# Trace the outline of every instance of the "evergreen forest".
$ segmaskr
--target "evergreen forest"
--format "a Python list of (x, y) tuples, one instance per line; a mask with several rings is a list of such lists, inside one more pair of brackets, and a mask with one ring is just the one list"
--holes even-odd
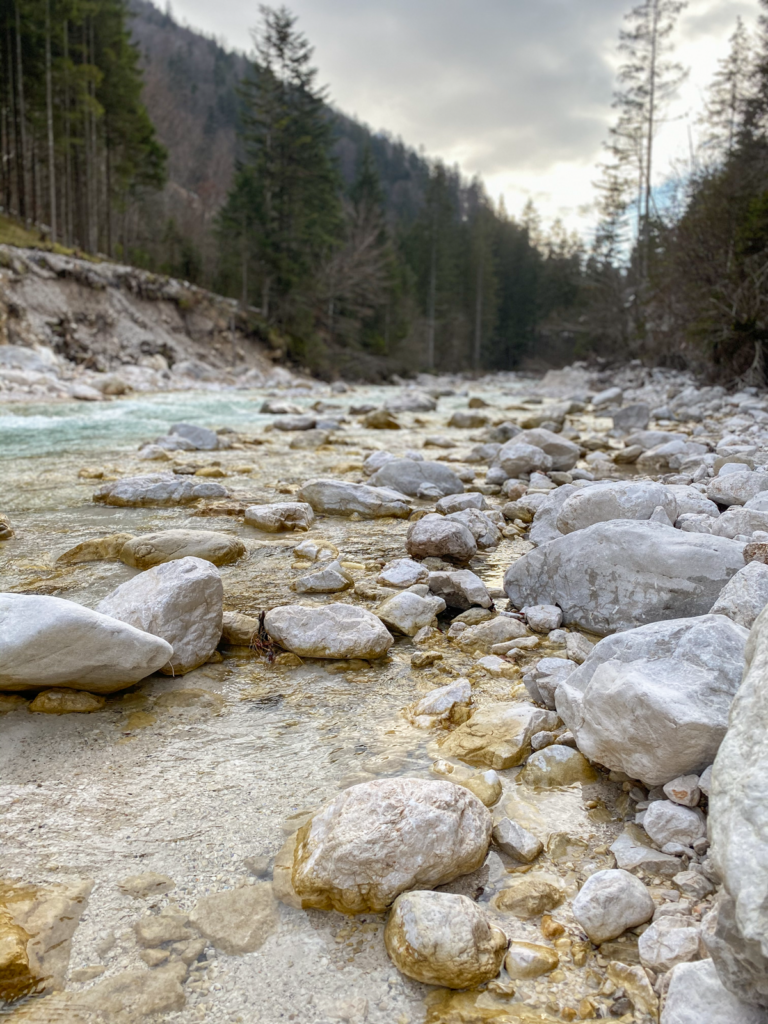
[(311, 44), (288, 9), (261, 7), (248, 58), (184, 26), (146, 0), (5, 0), (0, 9), (0, 204), (4, 217), (34, 229), (44, 243), (177, 276), (236, 298), (263, 337), (288, 359), (323, 376), (377, 377), (426, 370), (534, 369), (591, 357), (687, 367), (722, 382), (766, 383), (768, 363), (768, 0), (756, 33), (735, 21), (728, 55), (713, 72), (686, 166), (659, 167), (654, 143), (687, 72), (676, 60), (673, 43), (684, 0), (643, 0), (626, 14), (617, 44), (619, 61), (612, 120), (595, 182), (600, 217), (589, 239), (570, 234), (558, 221), (545, 227), (532, 203), (515, 217), (486, 193), (483, 183), (335, 110), (314, 66)]

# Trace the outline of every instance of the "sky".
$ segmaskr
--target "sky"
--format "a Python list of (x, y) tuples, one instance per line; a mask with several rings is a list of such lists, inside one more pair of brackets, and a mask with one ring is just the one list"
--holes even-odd
[[(586, 236), (595, 219), (593, 182), (613, 113), (610, 107), (617, 65), (616, 42), (626, 6), (621, 0), (285, 0), (314, 47), (320, 82), (328, 86), (332, 103), (345, 112), (459, 168), (468, 178), (479, 174), (495, 201), (503, 197), (508, 212), (518, 217), (527, 200), (532, 198), (547, 225), (557, 218)], [(728, 52), (728, 40), (740, 14), (751, 28), (756, 22), (759, 0), (691, 0), (676, 25), (677, 57), (691, 72), (668, 114), (657, 141), (656, 179), (660, 184), (672, 165), (686, 159), (696, 132), (696, 117), (717, 63)], [(250, 30), (258, 20), (258, 6), (249, 0), (171, 0), (176, 19), (213, 35), (229, 48), (250, 50)]]

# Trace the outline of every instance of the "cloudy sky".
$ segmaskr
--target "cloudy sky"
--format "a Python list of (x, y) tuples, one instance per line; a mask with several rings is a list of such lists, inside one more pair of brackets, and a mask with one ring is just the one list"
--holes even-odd
[[(385, 129), (428, 154), (459, 165), (466, 175), (480, 174), (493, 197), (503, 196), (510, 213), (519, 213), (528, 197), (533, 198), (547, 222), (559, 216), (570, 226), (588, 233), (593, 214), (595, 168), (612, 114), (610, 105), (616, 66), (616, 39), (626, 6), (622, 0), (286, 0), (315, 49), (315, 62), (335, 104), (377, 129)], [(686, 158), (701, 99), (719, 58), (724, 56), (738, 14), (752, 27), (755, 23), (759, 0), (691, 0), (677, 27), (678, 57), (692, 72), (661, 133), (658, 148), (658, 176), (665, 174), (671, 161)], [(249, 29), (258, 17), (257, 6), (249, 0), (171, 0), (176, 19), (215, 35), (232, 48), (249, 49)]]

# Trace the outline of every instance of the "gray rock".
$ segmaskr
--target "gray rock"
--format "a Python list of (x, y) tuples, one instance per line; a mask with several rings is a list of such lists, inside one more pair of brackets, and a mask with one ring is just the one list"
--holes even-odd
[(406, 539), (406, 548), (409, 554), (417, 558), (439, 557), (460, 563), (467, 563), (477, 552), (477, 544), (473, 535), (464, 524), (433, 513), (415, 522), (409, 527)]
[(421, 583), (427, 582), (429, 575), (429, 571), (424, 565), (410, 558), (400, 558), (391, 561), (385, 565), (377, 578), (377, 582), (386, 586), (401, 588), (406, 588)]
[(431, 485), (437, 488), (441, 495), (464, 494), (464, 484), (448, 467), (438, 462), (418, 461), (411, 459), (393, 459), (385, 463), (371, 478), (371, 484), (376, 487), (388, 488), (410, 496), (416, 496), (423, 485)]
[(534, 632), (541, 633), (548, 633), (558, 628), (562, 622), (562, 611), (557, 605), (531, 605), (520, 610), (525, 614), (528, 625)]
[(531, 444), (520, 443), (517, 437), (502, 446), (495, 458), (493, 465), (503, 470), (508, 477), (517, 477), (524, 473), (529, 474), (535, 470), (547, 471), (552, 469), (554, 460), (541, 449)]
[(642, 870), (648, 874), (670, 878), (677, 874), (681, 863), (678, 858), (659, 851), (648, 843), (648, 836), (636, 825), (631, 822), (609, 848), (616, 858), (617, 867), (630, 871)]
[(466, 628), (459, 637), (459, 645), (468, 650), (483, 649), (490, 649), (493, 645), (516, 639), (527, 637), (527, 631), (523, 623), (512, 617), (504, 615), (500, 615), (487, 621)]
[(197, 450), (217, 450), (220, 446), (219, 441), (219, 437), (214, 431), (195, 425), (183, 423), (177, 423), (171, 427), (169, 433), (185, 439)]
[(566, 649), (566, 654), (569, 659), (577, 664), (583, 664), (592, 652), (595, 645), (589, 641), (579, 633), (568, 632), (565, 639)]
[(479, 492), (467, 492), (465, 493), (458, 493), (449, 495), (440, 499), (436, 505), (436, 511), (441, 514), (446, 515), (467, 509), (473, 509), (484, 510), (488, 508), (487, 503), (483, 494)]
[(557, 604), (563, 609), (564, 621), (601, 634), (659, 620), (706, 614), (725, 583), (744, 565), (743, 547), (735, 541), (673, 530), (655, 523), (630, 521), (600, 523), (548, 543), (524, 555), (507, 570), (503, 586), (514, 608), (538, 603)]
[(282, 502), (250, 506), (245, 509), (244, 518), (246, 524), (266, 532), (301, 531), (307, 531), (314, 521), (314, 514), (311, 505), (305, 502)]
[[(548, 495), (544, 496), (534, 513), (533, 523), (529, 533), (529, 540), (536, 545), (540, 546), (552, 540), (556, 540), (562, 536), (557, 526), (558, 517), (563, 506), (571, 496), (577, 493), (578, 489), (572, 485), (567, 484), (559, 487)], [(527, 495), (520, 503), (527, 502), (531, 499)]]
[(380, 604), (375, 612), (384, 624), (397, 632), (413, 637), (420, 629), (431, 624), (436, 616), (446, 608), (446, 602), (440, 597), (422, 596), (409, 590), (402, 590)]
[(624, 407), (615, 411), (612, 416), (613, 420), (614, 429), (623, 434), (629, 433), (634, 430), (646, 430), (650, 419), (650, 408), (647, 404), (641, 403), (636, 403)]
[(287, 650), (300, 656), (327, 659), (375, 659), (384, 656), (393, 643), (393, 638), (379, 618), (371, 612), (352, 605), (337, 603), (317, 607), (296, 605), (282, 606), (266, 612), (265, 627), (270, 636)]
[(166, 640), (173, 648), (173, 656), (161, 670), (168, 675), (184, 674), (203, 664), (215, 651), (222, 634), (223, 616), (223, 587), (218, 569), (208, 561), (193, 556), (158, 565), (143, 572), (118, 587), (99, 603), (97, 611)]
[(698, 785), (699, 779), (698, 775), (692, 774), (677, 777), (663, 786), (664, 793), (672, 802), (688, 807), (694, 807), (699, 803), (701, 792)]
[(316, 417), (304, 414), (295, 416), (283, 416), (273, 422), (274, 427), (279, 430), (288, 432), (312, 430), (316, 427), (317, 423)]
[(351, 588), (355, 582), (353, 578), (336, 560), (319, 570), (303, 576), (297, 579), (294, 584), (294, 589), (300, 593), (335, 593)]
[(711, 763), (726, 731), (731, 701), (741, 682), (747, 631), (723, 616), (706, 616), (655, 623), (605, 638), (596, 645), (588, 660), (557, 687), (556, 702), (558, 713), (577, 739), (579, 749), (592, 760), (656, 787), (680, 776), (698, 772)]
[(385, 404), (384, 408), (391, 412), (429, 412), (434, 411), (437, 407), (437, 401), (421, 391), (403, 391), (399, 396), (388, 400)]
[(616, 938), (629, 928), (633, 928), (651, 919), (656, 907), (647, 888), (637, 877), (621, 869), (600, 870), (589, 877), (571, 904), (574, 917), (593, 943), (599, 944)]
[(531, 863), (543, 851), (543, 845), (537, 837), (517, 823), (506, 816), (494, 825), (492, 833), (493, 842), (503, 853), (525, 863)]
[(569, 534), (600, 522), (615, 520), (649, 520), (658, 506), (663, 508), (673, 523), (677, 516), (677, 503), (674, 495), (663, 485), (647, 481), (601, 482), (589, 487), (579, 489), (572, 493), (561, 507), (556, 524), (560, 534)]
[(671, 484), (666, 487), (675, 497), (677, 504), (678, 517), (688, 513), (704, 514), (716, 518), (720, 514), (717, 505), (706, 497), (703, 493), (693, 486), (676, 484)]
[(699, 955), (700, 929), (694, 925), (694, 921), (677, 915), (664, 917), (652, 923), (640, 937), (638, 945), (642, 965), (658, 973), (665, 973), (681, 963), (686, 963), (698, 959)]
[(765, 781), (768, 776), (768, 745), (765, 740), (768, 730), (768, 610), (763, 610), (755, 622), (747, 642), (745, 677), (731, 708), (729, 728), (713, 766), (709, 799), (709, 821), (712, 856), (730, 899), (720, 906), (716, 936), (719, 947), (709, 946), (724, 985), (750, 1002), (768, 1006), (768, 863), (765, 858), (768, 847), (768, 804), (765, 799)]
[(711, 532), (713, 536), (727, 537), (732, 539), (740, 535), (749, 536), (756, 531), (768, 531), (768, 512), (740, 507), (726, 510), (713, 522)]
[(365, 518), (393, 517), (398, 518), (408, 518), (412, 510), (407, 498), (402, 493), (390, 489), (348, 482), (331, 478), (315, 478), (304, 483), (297, 494), (300, 500), (309, 504), (315, 512), (333, 515), (351, 515), (356, 513)]
[(458, 570), (454, 572), (445, 572), (439, 571), (429, 573), (428, 586), (432, 592), (442, 598), (447, 606), (464, 610), (474, 606), (489, 608), (493, 607), (493, 602), (482, 580), (469, 570)]
[(169, 473), (130, 477), (105, 483), (94, 492), (93, 498), (95, 502), (113, 506), (131, 507), (181, 505), (189, 504), (201, 499), (225, 498), (230, 494), (223, 485), (194, 478)]
[(0, 594), (0, 692), (8, 692), (66, 687), (101, 694), (111, 693), (132, 685), (161, 668), (173, 654), (171, 645), (158, 637), (67, 600), (48, 596), (12, 594)]
[(559, 685), (567, 679), (577, 667), (575, 662), (561, 658), (541, 658), (523, 677), (523, 682), (532, 699), (551, 710), (555, 710), (555, 694)]
[(471, 508), (448, 514), (445, 518), (450, 521), (463, 524), (473, 535), (479, 549), (484, 550), (498, 545), (502, 538), (501, 532), (488, 514), (473, 508)]
[(592, 405), (594, 410), (604, 409), (612, 405), (621, 405), (623, 397), (622, 389), (614, 386), (604, 390), (594, 395), (592, 399)]
[(707, 834), (706, 820), (703, 814), (698, 808), (682, 806), (669, 800), (656, 800), (650, 803), (643, 820), (643, 826), (650, 837), (661, 849), (672, 842), (690, 848), (696, 840)]
[(711, 787), (712, 771), (712, 765), (710, 765), (701, 774), (699, 778), (699, 788), (705, 795), (709, 796)]
[(544, 428), (526, 430), (515, 436), (515, 442), (532, 445), (541, 449), (552, 458), (552, 469), (556, 471), (569, 471), (575, 466), (580, 456), (579, 446), (558, 434)]
[(671, 974), (666, 999), (661, 1017), (661, 1024), (768, 1024), (768, 1014), (760, 1008), (743, 1003), (724, 987), (711, 960), (705, 960), (698, 962), (677, 964)]
[(757, 493), (755, 497), (746, 502), (744, 506), (745, 508), (759, 511), (768, 511), (768, 490)]
[(231, 534), (205, 530), (177, 529), (148, 534), (143, 534), (127, 541), (120, 550), (119, 557), (125, 564), (138, 569), (147, 569), (164, 562), (190, 557), (202, 558), (218, 566), (229, 564), (237, 560), (245, 554), (245, 547), (239, 539)]
[(675, 523), (676, 528), (684, 532), (712, 535), (712, 530), (715, 520), (709, 513), (684, 513), (678, 517)]
[(369, 476), (373, 475), (388, 462), (393, 460), (397, 457), (390, 452), (385, 450), (381, 450), (374, 452), (366, 458), (363, 464), (363, 470)]
[(745, 505), (752, 499), (762, 492), (768, 490), (768, 473), (744, 470), (714, 477), (708, 484), (707, 495), (712, 501), (719, 505)]

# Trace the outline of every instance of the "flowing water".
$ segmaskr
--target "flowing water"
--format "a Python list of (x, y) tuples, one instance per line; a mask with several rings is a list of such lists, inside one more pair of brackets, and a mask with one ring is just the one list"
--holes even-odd
[[(7, 887), (30, 887), (44, 896), (92, 879), (93, 886), (73, 939), (61, 989), (0, 1008), (0, 1014), (19, 1021), (139, 1020), (139, 1010), (77, 1016), (69, 998), (135, 969), (148, 974), (133, 927), (147, 913), (174, 906), (188, 913), (201, 896), (261, 880), (287, 837), (321, 804), (356, 782), (396, 775), (435, 778), (430, 766), (440, 755), (436, 734), (410, 726), (401, 711), (425, 693), (461, 675), (470, 677), (476, 706), (522, 697), (521, 673), (533, 659), (554, 651), (545, 643), (504, 676), (492, 676), (444, 634), (428, 646), (444, 659), (417, 672), (409, 660), (419, 648), (402, 636), (381, 663), (307, 661), (296, 667), (268, 662), (247, 648), (223, 648), (215, 660), (178, 679), (157, 675), (109, 698), (103, 710), (90, 714), (34, 715), (23, 706), (0, 717), (0, 878)], [(297, 599), (290, 582), (309, 569), (292, 552), (307, 537), (335, 544), (355, 579), (374, 581), (382, 563), (403, 554), (407, 522), (319, 517), (308, 534), (266, 534), (244, 526), (241, 514), (201, 515), (196, 508), (107, 508), (92, 503), (92, 492), (103, 479), (167, 469), (170, 464), (138, 461), (136, 448), (181, 420), (234, 431), (239, 441), (231, 451), (173, 453), (176, 462), (221, 466), (233, 505), (289, 499), (302, 481), (318, 474), (362, 480), (362, 461), (373, 448), (418, 449), (428, 434), (448, 433), (465, 449), (471, 432), (445, 429), (451, 410), (466, 407), (466, 396), (444, 397), (437, 413), (402, 414), (403, 431), (364, 431), (354, 421), (318, 447), (289, 447), (299, 435), (263, 430), (274, 419), (259, 412), (264, 392), (206, 391), (143, 396), (95, 404), (17, 405), (0, 417), (0, 512), (9, 514), (16, 536), (0, 545), (0, 582), (2, 590), (59, 596), (91, 607), (136, 571), (112, 560), (64, 566), (56, 558), (80, 541), (117, 532), (141, 533), (175, 527), (222, 530), (241, 537), (248, 556), (222, 570), (226, 609), (252, 613)], [(182, 1000), (150, 1019), (174, 1024), (183, 1022), (421, 1024), (591, 1019), (609, 1002), (604, 987), (605, 951), (586, 950), (565, 904), (555, 913), (567, 930), (554, 941), (561, 959), (559, 969), (545, 977), (458, 996), (417, 983), (399, 974), (387, 957), (382, 936), (385, 917), (301, 911), (280, 904), (278, 924), (256, 952), (230, 956), (210, 945), (188, 969)], [(536, 868), (557, 875), (570, 896), (591, 871), (614, 863), (607, 847), (622, 829), (627, 798), (602, 775), (591, 785), (535, 790), (521, 782), (512, 768), (500, 773), (505, 791), (493, 816), (512, 815), (549, 840)], [(517, 938), (546, 943), (538, 919), (521, 921), (492, 907), (492, 895), (528, 869), (492, 851), (475, 887), (480, 901)], [(500, 588), (505, 568), (528, 547), (512, 536), (471, 563), (489, 587)], [(151, 871), (170, 876), (176, 887), (164, 894), (137, 899), (119, 888), (121, 879)], [(350, 402), (380, 404), (392, 389), (356, 388), (351, 396), (324, 394), (325, 415), (343, 414)], [(495, 413), (524, 399), (527, 384), (506, 382), (481, 392)], [(318, 399), (318, 390), (280, 396), (307, 409)], [(632, 936), (616, 955), (627, 963), (638, 962)], [(356, 599), (348, 594), (300, 599), (305, 603)], [(459, 465), (481, 483), (486, 467)]]

